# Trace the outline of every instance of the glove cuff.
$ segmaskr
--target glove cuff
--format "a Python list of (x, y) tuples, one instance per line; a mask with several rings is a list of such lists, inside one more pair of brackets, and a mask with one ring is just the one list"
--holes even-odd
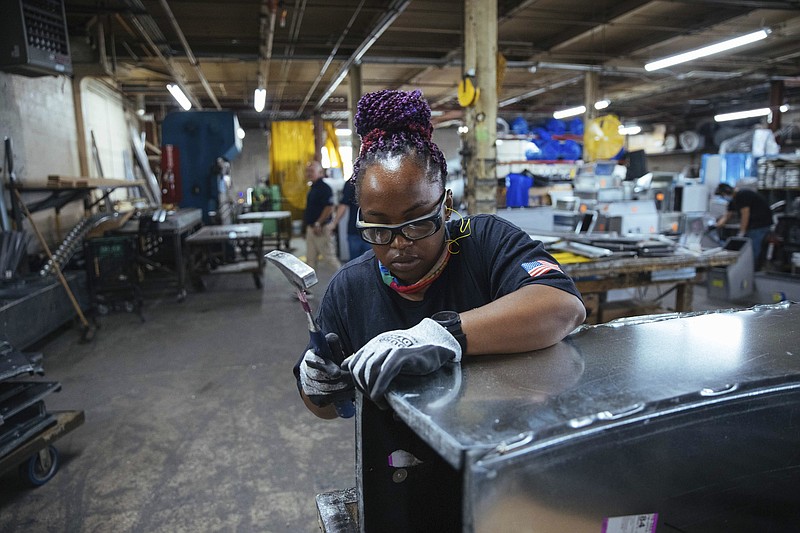
[(454, 311), (440, 311), (431, 316), (430, 318), (446, 329), (457, 341), (461, 348), (462, 354), (466, 354), (467, 346), (467, 339), (462, 329), (460, 315)]

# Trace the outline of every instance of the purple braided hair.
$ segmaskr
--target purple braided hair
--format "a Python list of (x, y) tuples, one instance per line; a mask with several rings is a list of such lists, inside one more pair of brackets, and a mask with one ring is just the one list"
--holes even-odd
[(441, 181), (444, 186), (447, 173), (447, 165), (443, 154), (436, 144), (431, 141), (432, 129), (430, 108), (419, 89), (411, 92), (388, 90), (383, 90), (364, 95), (359, 101), (354, 122), (357, 132), (361, 137), (361, 147), (359, 156), (354, 163), (352, 182), (357, 186), (366, 167), (387, 157), (397, 155), (407, 155), (413, 157), (425, 171), (432, 181)]

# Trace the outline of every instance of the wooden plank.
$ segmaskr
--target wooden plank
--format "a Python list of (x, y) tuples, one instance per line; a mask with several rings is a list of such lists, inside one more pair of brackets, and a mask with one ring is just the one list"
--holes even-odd
[(68, 188), (103, 188), (134, 187), (145, 186), (144, 180), (130, 180), (111, 178), (94, 178), (78, 176), (47, 175), (47, 187)]
[(725, 266), (735, 263), (738, 258), (738, 253), (726, 251), (713, 255), (696, 257), (689, 255), (682, 255), (646, 258), (636, 257), (596, 261), (591, 262), (562, 265), (565, 272), (573, 277), (580, 277), (599, 276), (606, 277), (630, 273), (640, 273), (691, 267), (700, 269), (718, 266)]

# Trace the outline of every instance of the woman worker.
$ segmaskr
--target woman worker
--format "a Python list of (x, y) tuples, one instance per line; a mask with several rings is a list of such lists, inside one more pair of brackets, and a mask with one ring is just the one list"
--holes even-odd
[(318, 356), (310, 347), (294, 368), (302, 396), (309, 409), (322, 418), (336, 418), (332, 402), (341, 396), (352, 397), (354, 384), (366, 397), (362, 407), (362, 427), (380, 428), (381, 441), (362, 446), (362, 461), (385, 487), (371, 494), (391, 494), (381, 513), (395, 513), (399, 531), (419, 531), (453, 524), (453, 518), (440, 512), (435, 521), (430, 514), (409, 516), (408, 508), (422, 509), (432, 501), (444, 504), (441, 494), (426, 494), (423, 477), (449, 475), (436, 468), (436, 456), (428, 449), (405, 449), (422, 465), (418, 482), (393, 483), (386, 458), (403, 443), (408, 448), (407, 428), (382, 407), (384, 393), (397, 374), (429, 374), (448, 362), (457, 363), (464, 357), (527, 352), (556, 344), (583, 322), (586, 311), (575, 285), (540, 243), (509, 222), (492, 215), (461, 216), (453, 210), (452, 193), (447, 189), (445, 156), (431, 140), (430, 108), (421, 93), (384, 90), (362, 96), (354, 122), (363, 142), (352, 176), (360, 208), (357, 225), (363, 239), (371, 244), (372, 251), (350, 262), (334, 275), (321, 302), (318, 319), (322, 330), (328, 333), (332, 351), (349, 356), (340, 367)]

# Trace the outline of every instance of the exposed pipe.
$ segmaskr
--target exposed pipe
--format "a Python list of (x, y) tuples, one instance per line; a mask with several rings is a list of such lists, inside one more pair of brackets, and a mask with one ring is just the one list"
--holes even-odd
[(335, 58), (342, 43), (349, 32), (361, 10), (366, 0), (361, 0), (340, 36), (338, 40), (330, 52), (324, 64), (316, 78), (312, 84), (307, 94), (297, 112), (298, 117), (302, 116), (304, 109), (323, 77), (329, 66)]
[(221, 107), (214, 92), (201, 69), (199, 62), (194, 55), (192, 50), (169, 5), (167, 0), (160, 0), (161, 5), (170, 21), (175, 32), (181, 42), (187, 56), (207, 94), (217, 109), (221, 111)]
[[(260, 13), (260, 25), (259, 36), (260, 40), (259, 55), (257, 88), (266, 88), (268, 82), (269, 72), (269, 62), (272, 56), (275, 26), (277, 14), (277, 0), (263, 0), (261, 4)], [(269, 25), (266, 24), (266, 18), (269, 18)]]
[[(289, 38), (285, 47), (282, 65), (280, 75), (282, 79), (286, 80), (288, 73), (290, 61), (294, 55), (294, 48), (299, 36), (300, 29), (305, 12), (307, 0), (296, 0), (292, 16), (289, 33)], [(286, 82), (278, 84), (273, 103), (272, 110), (269, 117), (274, 120), (280, 113), (278, 109), (283, 96), (283, 92), (286, 86)], [(291, 111), (291, 118), (295, 118), (295, 113)]]
[(498, 107), (504, 107), (532, 97), (547, 92), (569, 85), (580, 82), (583, 78), (583, 75), (571, 78), (550, 84), (550, 85), (533, 90), (511, 98), (509, 98), (498, 103)]
[[(156, 34), (158, 40), (162, 41), (166, 40), (162, 33), (149, 14), (141, 17), (138, 15), (131, 15), (130, 19), (139, 34), (144, 38), (148, 45), (167, 69), (174, 81), (181, 89), (193, 105), (199, 109), (203, 109), (202, 105), (185, 84), (184, 76), (175, 65), (171, 58), (166, 58), (159, 47), (154, 41), (152, 34)], [(125, 4), (132, 9), (133, 13), (147, 13), (146, 9), (140, 0), (124, 0)], [(149, 28), (145, 28), (146, 24)]]
[(339, 70), (314, 107), (315, 110), (319, 110), (325, 102), (345, 78), (351, 66), (355, 63), (359, 62), (363, 56), (369, 49), (394, 21), (408, 6), (411, 0), (394, 0), (384, 13), (376, 26), (348, 59), (344, 61)]

